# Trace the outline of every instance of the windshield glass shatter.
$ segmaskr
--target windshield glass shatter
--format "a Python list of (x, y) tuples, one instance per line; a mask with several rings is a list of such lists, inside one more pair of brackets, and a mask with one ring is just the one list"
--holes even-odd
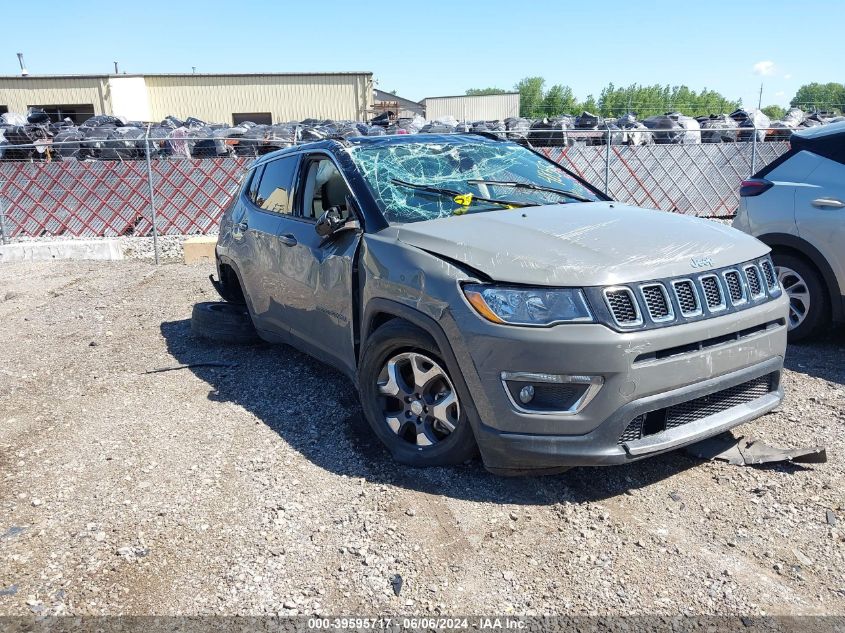
[[(574, 199), (551, 191), (533, 190), (511, 186), (506, 183), (534, 184), (545, 188), (571, 192), (590, 201), (600, 200), (595, 194), (572, 178), (563, 169), (522, 147), (514, 144), (479, 141), (472, 139), (441, 141), (362, 144), (349, 150), (360, 172), (367, 182), (388, 222), (393, 223), (415, 222), (449, 216), (503, 209), (502, 205), (477, 200), (469, 207), (464, 197), (467, 193), (477, 198), (512, 201), (523, 206), (571, 203)], [(402, 183), (446, 190), (446, 192), (424, 191)], [(467, 181), (498, 181), (503, 184), (495, 184)], [(458, 198), (448, 192), (460, 193)]]

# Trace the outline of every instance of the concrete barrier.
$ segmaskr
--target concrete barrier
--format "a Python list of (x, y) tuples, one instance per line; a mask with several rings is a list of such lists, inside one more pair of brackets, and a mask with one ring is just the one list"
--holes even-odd
[(184, 241), (182, 246), (183, 250), (184, 263), (189, 264), (201, 262), (214, 262), (215, 258), (215, 248), (217, 241), (217, 236), (212, 235), (208, 236), (198, 236), (189, 238)]
[(4, 245), (0, 245), (0, 263), (9, 262), (63, 260), (108, 260), (112, 261), (124, 259), (123, 250), (117, 240), (64, 240), (62, 241), (43, 241), (21, 242)]

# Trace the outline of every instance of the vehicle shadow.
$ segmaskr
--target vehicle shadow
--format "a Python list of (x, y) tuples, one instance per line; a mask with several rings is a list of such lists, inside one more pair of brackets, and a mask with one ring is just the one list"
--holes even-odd
[(845, 386), (845, 364), (842, 360), (845, 349), (845, 328), (839, 328), (828, 332), (822, 337), (807, 343), (793, 344), (788, 345), (785, 361), (785, 367), (792, 371), (819, 378)]
[(249, 346), (226, 345), (194, 337), (191, 333), (190, 319), (162, 323), (161, 330), (169, 351), (179, 364), (215, 363), (219, 366), (196, 366), (189, 369), (210, 386), (209, 400), (235, 403), (254, 415), (310, 461), (331, 472), (428, 493), (476, 501), (531, 505), (591, 501), (629, 494), (701, 463), (679, 452), (627, 465), (601, 469), (577, 468), (559, 475), (507, 478), (492, 475), (485, 470), (479, 459), (454, 467), (414, 469), (396, 463), (375, 437), (362, 414), (355, 388), (344, 375), (289, 347), (264, 344)]

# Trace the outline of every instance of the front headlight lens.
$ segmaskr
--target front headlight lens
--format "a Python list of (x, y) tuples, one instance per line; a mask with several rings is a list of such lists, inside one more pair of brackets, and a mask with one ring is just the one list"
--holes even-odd
[(510, 287), (473, 284), (463, 286), (464, 294), (469, 302), (481, 316), (494, 323), (533, 326), (546, 326), (563, 322), (593, 322), (593, 317), (588, 306), (582, 290), (573, 288), (554, 289)]

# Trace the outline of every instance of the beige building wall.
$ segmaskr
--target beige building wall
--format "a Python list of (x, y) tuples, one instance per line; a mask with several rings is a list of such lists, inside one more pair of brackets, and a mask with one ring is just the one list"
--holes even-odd
[(335, 74), (247, 74), (113, 75), (65, 77), (61, 76), (25, 77), (0, 77), (0, 106), (7, 106), (10, 112), (25, 113), (28, 105), (49, 105), (92, 104), (95, 114), (113, 114), (133, 120), (159, 121), (168, 115), (184, 118), (194, 116), (209, 122), (232, 123), (232, 113), (271, 113), (273, 122), (319, 118), (364, 120), (372, 107), (373, 83), (371, 73), (339, 73)]
[(372, 76), (365, 74), (339, 74), (335, 75), (210, 75), (146, 76), (152, 119), (159, 120), (171, 114), (180, 118), (194, 116), (207, 121), (232, 123), (232, 114), (270, 112), (274, 123), (309, 118), (321, 118), (363, 120), (372, 102)]
[(109, 113), (111, 107), (108, 98), (107, 77), (81, 76), (79, 77), (0, 77), (0, 105), (7, 106), (10, 112), (25, 113), (29, 105), (69, 105), (92, 104), (96, 114)]

